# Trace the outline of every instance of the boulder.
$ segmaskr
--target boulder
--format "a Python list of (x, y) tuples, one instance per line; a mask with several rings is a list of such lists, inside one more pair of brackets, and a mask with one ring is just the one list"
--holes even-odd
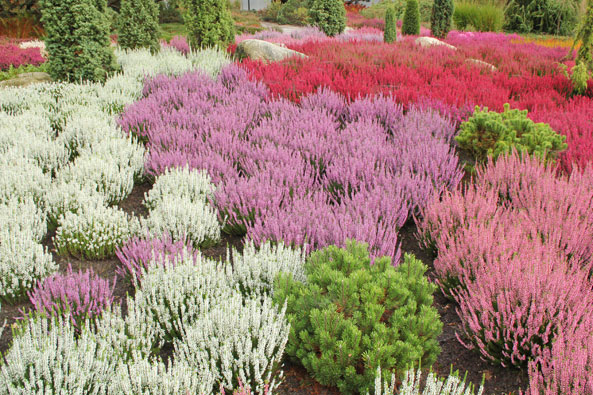
[(476, 59), (472, 59), (470, 58), (465, 60), (465, 62), (471, 65), (474, 65), (483, 68), (488, 69), (491, 71), (497, 71), (497, 68), (493, 65), (483, 61)]
[(25, 73), (19, 74), (15, 77), (4, 81), (0, 81), (0, 87), (24, 87), (32, 84), (52, 82), (52, 80), (49, 74), (42, 72), (31, 72), (29, 73)]
[(237, 45), (236, 55), (240, 58), (248, 57), (254, 60), (261, 60), (265, 62), (271, 62), (280, 61), (292, 57), (306, 58), (307, 56), (299, 52), (266, 41), (254, 39), (248, 39), (241, 42)]
[(435, 38), (431, 37), (423, 37), (425, 36), (416, 38), (415, 43), (421, 46), (422, 47), (443, 46), (453, 50), (454, 50), (458, 49), (452, 45), (449, 44)]

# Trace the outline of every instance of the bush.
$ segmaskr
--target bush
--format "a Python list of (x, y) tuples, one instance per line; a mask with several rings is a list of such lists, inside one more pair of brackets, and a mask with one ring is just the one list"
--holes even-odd
[(272, 0), (269, 6), (263, 10), (261, 12), (261, 16), (263, 21), (277, 22), (278, 20), (278, 16), (281, 10), (283, 5), (281, 0)]
[(461, 148), (471, 151), (478, 161), (485, 161), (487, 157), (492, 156), (495, 160), (501, 153), (508, 153), (515, 149), (521, 153), (534, 154), (542, 159), (554, 161), (559, 153), (568, 147), (564, 142), (567, 136), (557, 134), (549, 125), (542, 123), (536, 123), (527, 118), (527, 110), (523, 111), (515, 109), (511, 110), (509, 105), (505, 104), (503, 113), (491, 112), (486, 108), (482, 111), (477, 106), (472, 117), (461, 124), (459, 134), (455, 139)]
[(420, 30), (419, 9), (418, 0), (407, 0), (405, 12), (403, 19), (402, 30), (402, 34), (407, 35), (420, 35)]
[(523, 33), (545, 33), (557, 35), (571, 35), (576, 25), (581, 1), (577, 0), (509, 0), (505, 8), (505, 30)]
[(160, 49), (159, 38), (159, 27), (158, 23), (159, 7), (154, 0), (122, 0), (121, 5), (118, 22), (118, 45), (124, 49), (148, 48), (154, 53)]
[[(421, 381), (424, 385), (422, 395), (474, 395), (473, 384), (466, 385), (465, 380), (460, 379), (457, 372), (449, 375), (446, 380), (439, 379), (434, 373), (430, 372), (427, 376), (425, 382), (422, 379), (422, 373), (420, 369), (416, 372), (412, 369), (406, 371), (405, 377), (398, 390), (397, 395), (420, 395)], [(396, 395), (395, 388), (397, 382), (395, 375), (392, 375), (391, 384), (386, 381), (382, 382), (381, 370), (378, 369), (375, 387), (375, 395)], [(483, 395), (483, 387), (481, 385), (477, 395)]]
[(346, 29), (346, 13), (343, 2), (342, 0), (311, 0), (310, 16), (312, 25), (319, 27), (326, 35), (333, 36), (340, 34)]
[[(367, 7), (360, 11), (360, 14), (367, 18), (378, 18), (383, 19), (387, 11), (391, 6), (395, 9), (396, 19), (400, 19), (404, 14), (407, 0), (382, 0), (368, 7)], [(429, 22), (431, 18), (433, 5), (433, 0), (419, 0), (419, 10), (421, 22)]]
[[(576, 65), (573, 69), (573, 72), (571, 77), (576, 95), (577, 94), (585, 94), (588, 86), (587, 83), (590, 77), (588, 73), (593, 72), (593, 2), (589, 1), (586, 13), (583, 18), (575, 38), (574, 43), (581, 41), (581, 46), (578, 51), (577, 57), (575, 61)], [(571, 48), (570, 55), (572, 55), (573, 48)]]
[(278, 311), (269, 297), (244, 298), (238, 293), (225, 300), (216, 300), (213, 307), (192, 324), (183, 328), (182, 340), (175, 340), (174, 360), (186, 362), (196, 373), (209, 368), (217, 379), (217, 385), (210, 390), (215, 391), (222, 386), (226, 390), (232, 390), (239, 387), (237, 376), (247, 389), (261, 395), (268, 389), (272, 391), (276, 390), (282, 379), (281, 364), (290, 326), (285, 317), (285, 306)]
[(105, 14), (106, 6), (106, 0), (40, 0), (40, 5), (42, 12), (42, 22), (47, 33), (46, 46), (50, 58), (48, 70), (54, 80), (78, 81), (82, 80), (99, 81), (103, 82), (118, 68), (113, 51), (110, 47), (109, 28), (109, 22)]
[(309, 21), (309, 4), (312, 0), (289, 0), (283, 4), (278, 13), (277, 18), (277, 22), (281, 24), (300, 25), (308, 25)]
[(0, 44), (0, 71), (9, 71), (13, 68), (18, 68), (29, 65), (38, 66), (45, 62), (45, 60), (42, 55), (40, 48), (20, 48), (19, 46), (11, 44)]
[(93, 320), (97, 316), (107, 307), (111, 305), (114, 299), (113, 292), (115, 285), (115, 278), (111, 286), (108, 280), (104, 279), (97, 275), (90, 269), (85, 272), (80, 271), (75, 274), (70, 265), (66, 274), (55, 274), (38, 283), (37, 287), (29, 294), (29, 298), (36, 312), (51, 316), (63, 316), (65, 320), (70, 319), (75, 327), (80, 328), (87, 319)]
[(185, 9), (184, 18), (188, 33), (188, 41), (191, 48), (197, 50), (206, 47), (217, 47), (223, 50), (234, 41), (235, 29), (233, 19), (229, 9), (227, 0), (183, 0)]
[(393, 8), (389, 8), (386, 13), (385, 19), (384, 42), (389, 43), (396, 41), (397, 35), (397, 29), (395, 16), (395, 12)]
[(287, 311), (291, 326), (287, 354), (294, 359), (299, 360), (313, 377), (322, 384), (336, 386), (345, 394), (364, 393), (372, 388), (378, 366), (386, 370), (383, 379), (388, 379), (388, 372), (394, 369), (399, 372), (416, 363), (429, 365), (434, 362), (440, 350), (437, 339), (442, 327), (438, 314), (432, 306), (432, 294), (435, 288), (424, 276), (426, 267), (411, 255), (406, 255), (402, 263), (396, 268), (391, 265), (391, 259), (383, 257), (371, 262), (366, 244), (349, 241), (345, 250), (332, 246), (312, 254), (305, 266), (308, 281), (304, 284), (294, 280), (291, 275), (283, 274), (276, 279), (274, 301), (279, 304), (287, 303)]
[(111, 207), (99, 206), (95, 207), (84, 207), (76, 213), (70, 212), (65, 213), (59, 220), (59, 224), (54, 239), (54, 245), (59, 255), (70, 255), (84, 259), (95, 260), (109, 258), (115, 255), (116, 248), (138, 233), (139, 229), (138, 219), (130, 217), (120, 209)]
[(431, 30), (434, 37), (442, 39), (446, 37), (448, 33), (451, 29), (451, 20), (453, 13), (454, 8), (452, 0), (435, 0), (434, 2), (431, 19)]
[(171, 197), (181, 197), (186, 198), (193, 203), (200, 202), (204, 202), (211, 198), (215, 189), (208, 174), (204, 170), (191, 169), (186, 166), (184, 167), (169, 168), (162, 174), (157, 177), (153, 186), (149, 192), (145, 194), (144, 205), (151, 211)]
[(159, 8), (159, 24), (168, 23), (183, 23), (183, 17), (179, 9), (178, 4), (180, 0), (170, 0), (166, 1), (162, 1), (158, 2)]
[(458, 30), (468, 30), (470, 27), (477, 31), (484, 32), (496, 32), (501, 30), (504, 20), (504, 14), (503, 10), (496, 6), (487, 4), (463, 3), (459, 3), (455, 5), (455, 10), (453, 14), (453, 19)]
[(53, 183), (46, 197), (46, 207), (48, 223), (48, 227), (53, 230), (57, 228), (59, 222), (59, 218), (69, 212), (76, 213), (86, 208), (93, 207), (103, 206), (107, 204), (105, 196), (96, 191), (89, 188), (85, 188), (76, 183)]

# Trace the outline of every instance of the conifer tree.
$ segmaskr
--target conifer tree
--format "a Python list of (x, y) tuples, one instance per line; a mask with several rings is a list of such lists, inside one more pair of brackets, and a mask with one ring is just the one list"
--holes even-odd
[(403, 19), (402, 34), (407, 35), (420, 35), (419, 5), (418, 0), (407, 0), (406, 7)]
[(105, 13), (107, 6), (106, 0), (40, 0), (40, 5), (42, 16), (42, 20), (46, 34), (45, 45), (50, 58), (48, 65), (48, 72), (54, 80), (71, 81), (87, 80), (92, 81), (103, 81), (118, 68), (113, 50), (110, 46), (109, 27), (109, 22)]
[(312, 0), (310, 12), (310, 17), (313, 25), (319, 27), (327, 36), (334, 36), (343, 32), (346, 27), (346, 11), (342, 0)]
[(441, 39), (446, 37), (451, 28), (451, 22), (454, 9), (453, 2), (452, 0), (434, 0), (432, 9), (431, 22), (431, 27), (432, 35), (437, 38), (441, 38)]
[(199, 49), (205, 47), (217, 47), (224, 49), (234, 40), (235, 30), (234, 22), (229, 9), (229, 4), (228, 0), (184, 0), (185, 11), (184, 16), (185, 23), (188, 33), (188, 40), (189, 44), (192, 49)]
[(386, 12), (385, 21), (384, 42), (389, 43), (396, 41), (397, 35), (396, 24), (395, 11), (393, 7), (389, 7)]
[(159, 38), (159, 27), (158, 23), (159, 11), (159, 7), (154, 0), (122, 0), (121, 5), (118, 24), (118, 43), (120, 47), (125, 49), (148, 48), (154, 53), (160, 49)]
[(576, 43), (580, 41), (581, 42), (581, 46), (578, 51), (572, 75), (572, 80), (575, 93), (580, 94), (584, 94), (586, 90), (590, 72), (593, 72), (593, 0), (588, 0), (587, 5), (587, 10), (582, 20), (580, 25), (572, 47), (568, 56), (572, 56), (573, 50)]

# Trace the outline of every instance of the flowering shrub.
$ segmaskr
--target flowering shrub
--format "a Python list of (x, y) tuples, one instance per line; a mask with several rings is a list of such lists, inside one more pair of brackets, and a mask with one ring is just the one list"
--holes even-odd
[(220, 387), (231, 390), (238, 387), (237, 378), (241, 380), (245, 389), (252, 390), (256, 393), (264, 393), (266, 388), (273, 392), (282, 380), (281, 364), (290, 326), (285, 318), (286, 306), (278, 311), (269, 297), (244, 299), (239, 293), (227, 299), (219, 302), (192, 324), (183, 327), (182, 340), (176, 340), (174, 358), (191, 366), (196, 373), (206, 369), (211, 369), (218, 384), (213, 389)]
[(274, 300), (278, 304), (288, 303), (287, 313), (291, 324), (287, 354), (292, 358), (299, 360), (313, 377), (323, 385), (337, 385), (342, 394), (364, 393), (372, 388), (377, 368), (381, 365), (388, 370), (394, 369), (401, 370), (415, 363), (433, 364), (440, 349), (436, 338), (443, 328), (438, 314), (432, 306), (432, 293), (437, 288), (424, 277), (426, 267), (411, 255), (406, 255), (404, 261), (395, 269), (389, 257), (377, 258), (372, 265), (366, 245), (350, 240), (344, 250), (331, 246), (312, 254), (305, 266), (308, 281), (305, 285), (284, 274), (276, 278)]
[(17, 45), (11, 44), (0, 44), (0, 70), (7, 70), (12, 67), (16, 68), (25, 65), (31, 64), (36, 66), (45, 62), (45, 60), (41, 54), (41, 50), (37, 47), (21, 48)]
[(29, 160), (22, 158), (16, 159), (4, 156), (0, 160), (0, 203), (6, 203), (11, 200), (16, 199), (22, 201), (31, 200), (36, 204), (42, 207), (44, 206), (45, 195), (50, 186), (51, 180), (49, 176), (43, 173), (42, 169), (35, 165)]
[(41, 242), (47, 231), (46, 216), (44, 212), (40, 209), (30, 200), (21, 202), (17, 200), (11, 200), (4, 204), (0, 204), (0, 223), (2, 223), (2, 231), (12, 234), (28, 234), (32, 236), (32, 240), (36, 242)]
[(66, 274), (55, 274), (38, 283), (37, 287), (29, 294), (29, 298), (34, 307), (35, 311), (49, 315), (63, 315), (65, 319), (69, 318), (78, 329), (86, 319), (92, 319), (100, 314), (104, 308), (112, 304), (114, 299), (113, 292), (115, 285), (115, 278), (112, 285), (106, 280), (97, 275), (90, 269), (85, 272), (80, 271), (75, 274), (70, 265)]
[(66, 212), (58, 221), (59, 225), (54, 238), (54, 244), (58, 254), (62, 255), (69, 254), (86, 259), (94, 260), (107, 258), (115, 255), (116, 248), (121, 245), (139, 232), (139, 224), (137, 218), (132, 218), (118, 208), (99, 206), (94, 207), (85, 207), (77, 212)]
[(107, 205), (106, 197), (95, 190), (73, 182), (65, 183), (53, 182), (46, 196), (46, 207), (48, 222), (48, 226), (53, 229), (57, 228), (60, 218), (70, 212), (75, 214), (84, 209), (94, 208)]
[(157, 177), (153, 186), (149, 192), (145, 195), (144, 204), (151, 211), (171, 197), (180, 197), (187, 198), (193, 203), (200, 201), (205, 201), (213, 196), (214, 187), (209, 176), (206, 172), (186, 167), (176, 168), (168, 169), (162, 174)]
[[(474, 395), (473, 384), (466, 385), (465, 381), (460, 379), (457, 374), (452, 374), (448, 376), (446, 380), (442, 380), (437, 377), (431, 371), (427, 376), (424, 385), (422, 395)], [(422, 378), (422, 373), (420, 369), (416, 372), (412, 369), (406, 371), (405, 377), (398, 391), (398, 395), (419, 395)], [(396, 376), (392, 374), (391, 385), (386, 381), (382, 382), (381, 371), (379, 367), (375, 383), (375, 395), (395, 395)], [(478, 395), (483, 395), (483, 385), (478, 391)]]

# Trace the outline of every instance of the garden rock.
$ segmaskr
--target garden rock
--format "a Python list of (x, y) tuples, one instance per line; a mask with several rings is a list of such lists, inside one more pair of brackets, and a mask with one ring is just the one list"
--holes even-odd
[(266, 41), (254, 39), (247, 39), (238, 44), (237, 49), (237, 57), (242, 58), (248, 57), (254, 60), (261, 60), (265, 62), (271, 62), (280, 61), (290, 57), (295, 57), (306, 58), (307, 56), (299, 52)]
[(422, 47), (424, 47), (443, 46), (453, 50), (454, 50), (458, 49), (452, 45), (449, 44), (435, 38), (431, 37), (418, 37), (414, 42)]
[(52, 82), (50, 75), (44, 72), (31, 72), (29, 73), (24, 73), (20, 74), (13, 78), (4, 81), (0, 81), (0, 87), (22, 87), (38, 83), (43, 83)]
[(468, 64), (473, 65), (487, 69), (491, 71), (497, 71), (497, 68), (493, 65), (489, 63), (476, 59), (467, 59), (464, 61)]

